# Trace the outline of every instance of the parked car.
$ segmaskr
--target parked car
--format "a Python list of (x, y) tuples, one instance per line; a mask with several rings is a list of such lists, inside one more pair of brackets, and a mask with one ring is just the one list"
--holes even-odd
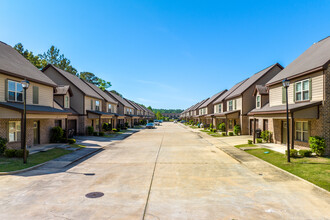
[(160, 126), (160, 125), (159, 121), (156, 121), (155, 119), (154, 124), (156, 126)]
[(177, 123), (177, 120), (175, 120), (174, 123)]
[(147, 123), (146, 126), (147, 129), (154, 129), (155, 127), (154, 123)]
[(163, 120), (159, 120), (159, 123), (163, 123)]

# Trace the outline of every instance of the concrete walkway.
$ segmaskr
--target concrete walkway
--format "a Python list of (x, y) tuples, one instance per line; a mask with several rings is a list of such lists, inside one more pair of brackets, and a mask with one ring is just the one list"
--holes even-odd
[[(198, 134), (173, 123), (165, 123), (156, 129), (143, 130), (123, 140), (107, 145), (103, 151), (60, 172), (44, 169), (42, 174), (27, 172), (24, 176), (16, 175), (0, 177), (0, 219), (68, 219), (199, 219), (329, 219), (330, 202), (328, 193), (320, 192), (311, 185), (293, 176), (289, 176), (244, 152), (205, 134)], [(85, 195), (92, 192), (100, 192), (100, 198), (89, 198)], [(227, 154), (235, 154), (240, 160), (235, 159)]]

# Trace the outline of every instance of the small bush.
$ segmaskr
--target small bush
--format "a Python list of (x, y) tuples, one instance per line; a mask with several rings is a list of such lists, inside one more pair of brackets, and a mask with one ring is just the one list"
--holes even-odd
[(111, 129), (111, 125), (110, 123), (110, 127), (108, 123), (103, 123), (102, 125), (102, 129), (105, 131), (109, 131)]
[[(20, 150), (15, 150), (15, 156), (19, 158), (23, 158), (24, 156), (24, 150), (22, 149), (18, 149)], [(27, 149), (26, 152), (27, 158), (29, 156), (29, 152)]]
[(268, 143), (270, 141), (271, 137), (271, 132), (267, 130), (261, 132), (261, 137), (264, 141)]
[(226, 127), (225, 123), (221, 123), (220, 125), (219, 123), (219, 129), (221, 132), (225, 132), (226, 131)]
[(93, 132), (93, 136), (98, 136), (98, 132)]
[(61, 127), (57, 126), (58, 127), (53, 127), (51, 130), (51, 136), (50, 141), (53, 143), (57, 143), (61, 141), (64, 133), (63, 129)]
[(233, 132), (229, 132), (228, 134), (229, 136), (233, 136), (235, 134)]
[(212, 129), (213, 131), (213, 125), (212, 122), (209, 126), (210, 131)]
[(317, 136), (310, 136), (309, 139), (309, 145), (311, 149), (315, 154), (316, 152), (316, 155), (321, 156), (323, 155), (326, 147), (325, 143), (325, 139), (321, 137)]
[(8, 139), (2, 138), (0, 136), (0, 155), (3, 155), (5, 150), (6, 150), (6, 145), (8, 141), (6, 140)]
[(248, 140), (248, 144), (250, 145), (254, 143), (253, 142), (252, 140)]
[(300, 156), (305, 157), (311, 157), (312, 155), (312, 151), (310, 150), (300, 150), (299, 153)]
[(115, 128), (113, 128), (112, 130), (113, 132), (117, 132), (119, 131)]
[[(290, 157), (297, 158), (298, 156), (298, 151), (295, 149), (290, 149)], [(285, 152), (286, 156), (288, 152), (287, 153), (287, 149)]]
[(257, 140), (257, 143), (262, 143), (262, 139), (260, 138), (255, 139)]
[(88, 126), (87, 129), (88, 136), (89, 135), (93, 135), (94, 131), (94, 128), (92, 126)]
[(104, 132), (99, 132), (99, 136), (104, 136)]
[(16, 150), (14, 149), (7, 149), (4, 151), (4, 155), (9, 158), (15, 157), (16, 155)]
[(125, 122), (125, 127), (128, 128), (129, 127), (129, 123), (127, 122)]
[(221, 135), (223, 136), (227, 136), (226, 132), (222, 132)]
[(235, 125), (233, 130), (235, 135), (239, 135), (241, 133), (241, 129), (240, 125)]
[(75, 144), (76, 142), (76, 140), (74, 139), (68, 139), (68, 143), (71, 144)]

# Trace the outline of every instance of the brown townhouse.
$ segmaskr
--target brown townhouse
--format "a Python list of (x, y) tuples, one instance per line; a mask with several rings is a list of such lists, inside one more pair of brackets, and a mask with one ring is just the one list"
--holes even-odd
[[(268, 130), (273, 133), (273, 142), (278, 143), (286, 144), (286, 133), (287, 126), (290, 132), (290, 142), (292, 149), (295, 146), (308, 146), (308, 140), (310, 136), (320, 136), (325, 138), (327, 147), (326, 152), (329, 156), (330, 152), (330, 70), (329, 66), (330, 62), (330, 36), (314, 44), (278, 74), (266, 83), (268, 93), (264, 87), (259, 87), (254, 93), (255, 97), (255, 101), (257, 107), (250, 112), (250, 120), (255, 122), (255, 129)], [(281, 82), (285, 79), (291, 80), (288, 88), (289, 118), (289, 125), (286, 124), (286, 99), (285, 90)]]
[(132, 121), (132, 126), (137, 125), (142, 118), (141, 114), (140, 110), (141, 112), (140, 106), (134, 102), (125, 98), (124, 98), (133, 108), (133, 115), (131, 115)]
[(95, 131), (99, 131), (100, 127), (100, 121), (99, 117), (97, 117), (90, 111), (102, 111), (104, 99), (96, 92), (82, 80), (78, 77), (72, 74), (58, 68), (53, 65), (49, 64), (43, 69), (44, 75), (48, 77), (52, 80), (59, 85), (68, 85), (71, 90), (73, 95), (70, 98), (70, 107), (73, 111), (72, 117), (76, 117), (69, 120), (69, 124), (73, 126), (76, 130), (78, 135), (87, 135), (87, 126), (92, 126)]
[(279, 73), (283, 68), (280, 64), (276, 63), (276, 64), (270, 66), (256, 73), (246, 80), (244, 81), (234, 90), (227, 96), (223, 100), (226, 104), (226, 109), (222, 114), (218, 114), (218, 116), (224, 116), (228, 119), (226, 129), (231, 132), (236, 124), (241, 126), (241, 134), (246, 135), (250, 134), (249, 128), (248, 115), (247, 115), (251, 110), (255, 108), (256, 103), (253, 94), (256, 85), (265, 85), (268, 81)]
[(129, 127), (133, 126), (132, 125), (133, 107), (132, 105), (127, 102), (124, 98), (112, 92), (106, 91), (105, 91), (108, 95), (118, 102), (117, 108), (117, 112), (118, 116), (117, 117), (117, 123), (116, 127), (122, 127), (126, 124), (124, 123), (128, 123)]
[[(10, 148), (18, 148), (23, 147), (22, 144), (23, 104), (23, 88), (21, 82), (26, 79), (30, 82), (27, 92), (26, 98), (27, 102), (27, 146), (49, 143), (50, 139), (50, 132), (51, 128), (60, 123), (63, 128), (66, 129), (67, 121), (68, 117), (71, 113), (67, 111), (54, 101), (54, 92), (60, 90), (56, 83), (46, 76), (14, 49), (10, 46), (4, 43), (0, 42), (0, 137), (5, 138), (9, 141), (7, 146)], [(67, 110), (70, 107), (68, 103)]]
[(116, 101), (105, 92), (94, 84), (84, 81), (85, 83), (103, 98), (102, 107), (101, 109), (97, 109), (87, 110), (89, 118), (93, 118), (97, 119), (100, 124), (99, 126), (103, 126), (103, 123), (107, 123), (112, 126), (111, 127), (111, 128), (115, 128), (116, 123), (117, 125), (117, 119), (118, 115), (117, 112), (117, 108), (118, 102)]
[(199, 111), (199, 107), (203, 104), (208, 100), (210, 99), (208, 98), (206, 99), (205, 99), (200, 102), (199, 102), (192, 107), (189, 111), (189, 120), (193, 120), (196, 124), (196, 122), (201, 122), (199, 116), (201, 112)]
[(210, 124), (216, 125), (217, 124), (213, 124), (214, 111), (214, 107), (213, 102), (226, 92), (228, 90), (224, 90), (214, 95), (198, 107), (199, 116), (198, 117), (200, 122), (201, 122), (207, 127), (209, 127)]

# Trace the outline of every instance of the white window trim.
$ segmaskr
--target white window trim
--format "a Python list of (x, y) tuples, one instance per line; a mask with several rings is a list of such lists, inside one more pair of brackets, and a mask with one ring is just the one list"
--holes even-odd
[[(8, 128), (8, 133), (9, 137), (8, 138), (9, 142), (16, 142), (21, 140), (17, 137), (21, 135), (21, 122), (19, 121), (9, 121)], [(9, 125), (10, 123), (14, 123), (15, 127), (13, 132), (10, 131), (10, 127)], [(10, 139), (10, 134), (14, 134), (14, 140)], [(18, 123), (19, 125), (19, 130), (18, 127)], [(19, 133), (20, 135), (17, 134)]]
[[(295, 101), (307, 101), (310, 100), (309, 95), (310, 91), (309, 90), (310, 86), (309, 83), (310, 83), (309, 79), (305, 79), (307, 80), (304, 80), (296, 82), (294, 87), (295, 91)], [(307, 89), (304, 90), (303, 87), (303, 83), (307, 81), (308, 83)], [(303, 93), (307, 91), (308, 92), (307, 99), (304, 99), (303, 97)], [(301, 84), (301, 90), (299, 91), (296, 90), (297, 86), (297, 84)], [(302, 95), (300, 97), (302, 98), (299, 100), (297, 98), (297, 94), (301, 93), (300, 94)]]
[(95, 110), (100, 111), (100, 101), (99, 100), (95, 100)]
[(233, 100), (229, 100), (231, 101), (228, 101), (228, 111), (233, 111)]
[(69, 108), (69, 97), (67, 96), (65, 96), (64, 104), (64, 108)]
[[(308, 121), (296, 121), (295, 128), (295, 140), (303, 142), (305, 142), (307, 141), (304, 141), (303, 136), (304, 138), (304, 133), (307, 133), (307, 136), (309, 132)], [(301, 123), (301, 130), (297, 130), (297, 123)], [(307, 123), (307, 131), (304, 131), (304, 123)], [(298, 137), (297, 132), (300, 132), (301, 134), (301, 139), (296, 138)]]
[[(8, 97), (8, 101), (15, 102), (23, 102), (23, 89), (22, 87), (22, 92), (18, 92), (17, 89), (17, 85), (20, 84), (22, 83), (20, 83), (12, 80), (8, 80), (7, 83), (8, 92), (7, 90), (8, 95), (7, 93)], [(15, 91), (11, 90), (10, 91), (9, 84), (11, 82), (13, 82), (15, 85)], [(10, 97), (9, 92), (14, 92), (15, 96), (14, 94), (14, 100), (10, 100), (9, 97)], [(22, 99), (21, 101), (17, 100), (17, 94), (19, 94), (17, 93), (22, 94)]]
[(110, 112), (112, 112), (112, 105), (110, 104), (108, 104), (108, 112), (112, 113)]
[[(258, 95), (256, 97), (256, 107), (259, 108), (261, 107), (261, 97), (262, 96)], [(258, 99), (259, 97), (259, 101)]]

